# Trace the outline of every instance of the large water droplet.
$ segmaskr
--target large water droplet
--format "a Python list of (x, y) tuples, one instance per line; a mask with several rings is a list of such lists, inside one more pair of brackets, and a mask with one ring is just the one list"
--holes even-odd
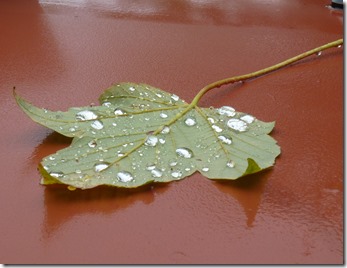
[(212, 124), (216, 123), (215, 122), (215, 120), (213, 118), (209, 117), (206, 119)]
[(178, 101), (179, 100), (179, 96), (178, 96), (174, 94), (172, 94), (171, 99), (175, 100), (173, 101)]
[(221, 115), (225, 115), (229, 117), (231, 117), (235, 115), (236, 114), (235, 109), (229, 106), (222, 106), (222, 107), (218, 109), (218, 113)]
[(168, 126), (164, 126), (162, 130), (161, 129), (161, 134), (168, 134), (170, 132), (170, 128)]
[(133, 180), (134, 180), (134, 178), (132, 174), (126, 171), (121, 171), (117, 173), (117, 177), (119, 181), (120, 180), (122, 182), (129, 182)]
[(160, 112), (160, 117), (163, 118), (167, 118), (168, 116), (168, 115), (162, 112), (161, 114)]
[(154, 147), (155, 146), (156, 146), (158, 142), (158, 138), (157, 137), (153, 135), (148, 135), (150, 136), (147, 136), (145, 143), (145, 145)]
[(227, 126), (233, 129), (238, 131), (243, 132), (247, 130), (247, 123), (241, 120), (237, 119), (231, 119), (227, 122)]
[(94, 171), (97, 172), (102, 172), (100, 171), (104, 170), (109, 167), (109, 163), (104, 162), (102, 163), (98, 163), (94, 165)]
[(212, 125), (211, 127), (217, 132), (218, 132), (218, 133), (223, 131), (223, 129), (216, 125)]
[(85, 111), (81, 111), (77, 113), (75, 118), (77, 119), (75, 120), (81, 121), (92, 120), (97, 118), (98, 117), (94, 112), (87, 110), (83, 110)]
[(124, 111), (118, 108), (116, 108), (114, 112), (115, 115), (123, 115), (126, 113)]
[(64, 173), (60, 172), (50, 172), (49, 175), (56, 178), (60, 178), (64, 176)]
[(97, 130), (99, 130), (103, 128), (104, 127), (101, 121), (97, 120), (91, 123), (91, 127)]
[(250, 124), (256, 119), (252, 116), (250, 115), (245, 115), (240, 118), (240, 119)]
[(188, 118), (185, 120), (185, 124), (188, 126), (192, 126), (196, 125), (196, 120), (193, 118)]
[(112, 105), (111, 102), (106, 102), (102, 103), (102, 106), (109, 107)]
[(232, 142), (231, 138), (226, 137), (226, 136), (221, 135), (217, 137), (219, 138), (218, 139), (222, 142), (226, 144), (231, 144)]
[(162, 171), (161, 171), (158, 169), (155, 169), (151, 170), (151, 173), (153, 177), (158, 178), (162, 177), (163, 174)]
[(193, 157), (193, 153), (190, 149), (186, 148), (182, 148), (184, 147), (176, 149), (176, 153), (180, 156), (184, 158), (191, 158)]
[(146, 166), (146, 169), (150, 171), (155, 169), (156, 167), (156, 165), (154, 164), (150, 164)]
[(180, 171), (173, 171), (171, 174), (172, 177), (176, 178), (180, 178), (182, 176), (182, 172)]
[(226, 166), (230, 168), (234, 168), (235, 166), (235, 162), (233, 160), (229, 160), (226, 165)]

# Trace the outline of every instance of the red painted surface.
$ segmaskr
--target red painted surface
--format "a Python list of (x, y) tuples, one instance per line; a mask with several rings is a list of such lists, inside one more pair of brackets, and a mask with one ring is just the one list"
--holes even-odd
[(343, 48), (335, 48), (287, 68), (238, 86), (226, 86), (210, 93), (200, 102), (202, 106), (230, 105), (241, 111), (249, 113), (264, 121), (277, 121), (272, 135), (283, 149), (273, 169), (232, 182), (213, 182), (197, 174), (178, 182), (149, 186), (130, 191), (103, 187), (90, 190), (69, 192), (65, 187), (44, 187), (39, 185), (40, 177), (37, 166), (41, 158), (69, 144), (68, 140), (32, 122), (16, 105), (12, 95), (12, 87), (16, 86), (18, 93), (39, 106), (54, 110), (65, 110), (69, 107), (90, 104), (112, 83), (121, 81), (144, 82), (174, 93), (189, 102), (203, 85), (223, 78), (258, 70), (315, 47), (342, 37), (343, 27), (342, 14), (324, 7), (331, 1), (191, 1), (59, 1), (21, 1), (0, 1), (0, 123), (1, 127), (0, 156), (1, 177), (0, 198), (1, 217), (0, 226), (0, 263), (127, 263), (246, 264), (261, 263), (342, 264), (343, 257)]

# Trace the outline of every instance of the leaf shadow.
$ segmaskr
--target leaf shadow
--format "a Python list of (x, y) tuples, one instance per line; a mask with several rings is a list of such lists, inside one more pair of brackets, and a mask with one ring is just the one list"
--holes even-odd
[(232, 196), (234, 198), (235, 198), (242, 207), (247, 218), (246, 224), (248, 228), (252, 228), (256, 217), (267, 182), (268, 178), (271, 174), (271, 169), (267, 169), (255, 174), (251, 174), (233, 181), (227, 180), (222, 180), (214, 181), (213, 185), (217, 188), (222, 192)]
[[(152, 183), (134, 189), (118, 188), (106, 186), (100, 186), (92, 189), (84, 190), (77, 189), (73, 191), (68, 190), (66, 185), (52, 185), (46, 186), (43, 192), (44, 196), (44, 217), (42, 229), (42, 234), (44, 239), (49, 239), (54, 233), (58, 229), (78, 215), (87, 214), (98, 214), (103, 215), (112, 214), (132, 206), (140, 202), (146, 205), (150, 204), (155, 200), (156, 196), (165, 192), (168, 188), (168, 184)], [(32, 155), (31, 161), (37, 165), (41, 160), (44, 157), (70, 145), (71, 139), (64, 136), (56, 132), (52, 132), (36, 147)]]

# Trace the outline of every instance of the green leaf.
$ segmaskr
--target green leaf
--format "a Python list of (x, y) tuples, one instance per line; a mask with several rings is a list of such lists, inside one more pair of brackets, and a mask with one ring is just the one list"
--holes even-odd
[(24, 112), (35, 121), (68, 137), (74, 137), (72, 144), (68, 147), (43, 159), (40, 170), (43, 176), (42, 184), (62, 183), (71, 186), (84, 189), (104, 185), (123, 187), (135, 187), (152, 182), (166, 182), (182, 179), (197, 171), (211, 179), (236, 179), (242, 176), (260, 171), (273, 165), (275, 159), (280, 153), (280, 149), (275, 140), (268, 135), (274, 127), (274, 123), (265, 123), (248, 114), (236, 111), (227, 105), (217, 109), (200, 107), (186, 103), (177, 96), (144, 84), (122, 83), (113, 86), (105, 91), (99, 98), (101, 106), (72, 108), (65, 112), (54, 112), (38, 108), (16, 95), (17, 102)]

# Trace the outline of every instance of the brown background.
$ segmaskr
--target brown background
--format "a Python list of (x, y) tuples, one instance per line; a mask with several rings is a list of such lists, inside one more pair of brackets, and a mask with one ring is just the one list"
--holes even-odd
[(44, 187), (39, 185), (40, 177), (36, 167), (43, 157), (69, 145), (69, 140), (33, 122), (15, 105), (11, 87), (16, 86), (18, 93), (39, 106), (54, 110), (64, 110), (72, 106), (83, 106), (95, 102), (102, 91), (114, 82), (126, 81), (147, 83), (179, 95), (187, 101), (191, 100), (201, 87), (213, 81), (258, 70), (315, 47), (342, 37), (343, 21), (342, 13), (325, 7), (330, 1), (279, 0), (275, 1), (188, 1), (95, 1), (61, 1), (55, 0), (29, 1), (0, 1), (0, 122), (1, 128), (0, 151), (1, 184), (0, 259), (1, 263), (219, 263), (243, 264), (260, 263), (343, 263), (343, 48), (334, 48), (289, 67), (238, 86), (225, 86), (210, 93), (201, 101), (200, 106), (215, 106), (230, 105), (241, 111), (249, 113), (264, 121), (277, 121), (272, 135), (282, 148), (282, 153), (272, 169), (232, 182), (215, 182), (196, 174), (181, 181), (162, 185), (153, 185), (129, 191), (103, 187), (90, 190), (69, 192), (65, 187)]

